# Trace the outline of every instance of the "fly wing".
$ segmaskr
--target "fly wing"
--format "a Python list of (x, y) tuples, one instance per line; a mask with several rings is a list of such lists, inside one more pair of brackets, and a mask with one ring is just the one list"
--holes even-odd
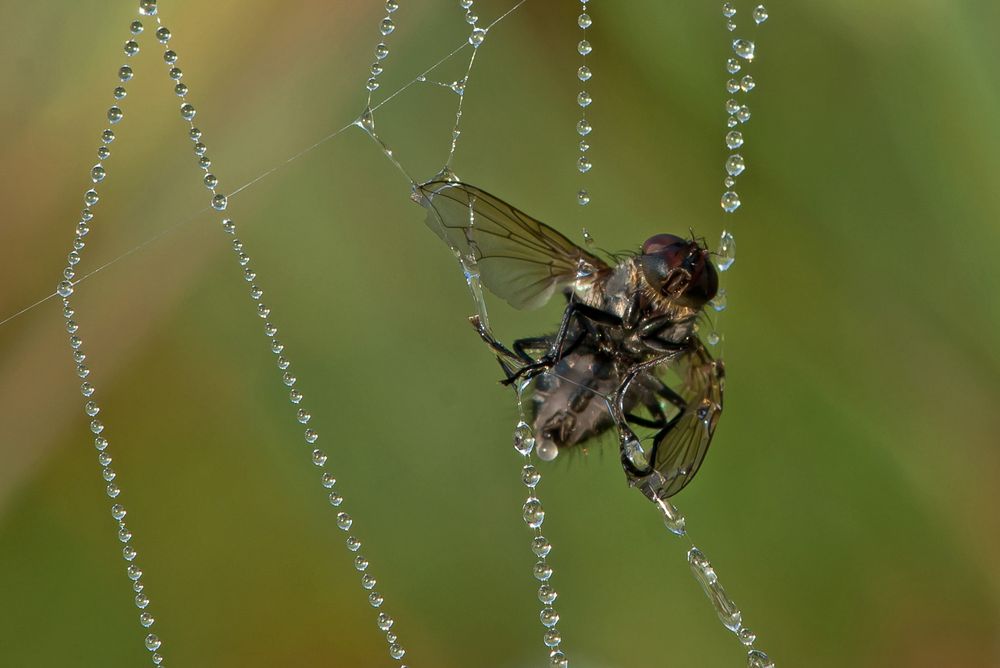
[(686, 401), (686, 409), (674, 427), (664, 436), (654, 442), (650, 460), (652, 467), (658, 474), (657, 496), (661, 499), (675, 495), (692, 480), (702, 464), (710, 444), (723, 409), (724, 367), (722, 361), (713, 359), (700, 340), (693, 337), (693, 347), (678, 358), (675, 367), (683, 380), (679, 393)]
[(465, 262), (477, 266), (483, 285), (516, 308), (523, 309), (538, 308), (547, 302), (555, 292), (575, 282), (592, 281), (611, 269), (605, 262), (576, 245), (560, 233), (494, 196), (468, 184), (445, 181), (432, 181), (416, 187), (412, 198), (428, 209), (426, 221), (429, 227), (453, 249), (461, 254)]

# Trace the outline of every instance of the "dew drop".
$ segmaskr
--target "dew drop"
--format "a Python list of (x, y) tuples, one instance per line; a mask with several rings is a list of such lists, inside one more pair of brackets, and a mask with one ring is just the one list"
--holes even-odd
[(733, 191), (726, 191), (721, 198), (721, 206), (727, 213), (731, 213), (740, 207), (741, 202), (737, 193)]
[(578, 80), (586, 82), (592, 78), (592, 72), (589, 67), (585, 66), (581, 66), (577, 71)]
[(376, 48), (375, 55), (377, 60), (381, 61), (388, 57), (389, 53), (389, 47), (384, 43), (379, 43)]
[(380, 31), (383, 36), (387, 36), (392, 33), (395, 29), (395, 25), (390, 17), (385, 17), (382, 21), (380, 25)]
[(590, 94), (586, 91), (582, 91), (578, 93), (577, 102), (580, 107), (585, 108), (589, 106), (592, 102), (592, 98)]
[(552, 586), (548, 584), (542, 584), (539, 588), (538, 593), (538, 597), (541, 602), (546, 605), (550, 605), (554, 603), (558, 596), (558, 594)]
[(559, 614), (551, 607), (547, 606), (541, 610), (539, 615), (542, 625), (548, 628), (554, 627), (558, 622), (560, 618)]
[(767, 654), (759, 650), (753, 649), (748, 652), (747, 659), (747, 664), (748, 668), (774, 668), (775, 664), (770, 659)]
[(62, 297), (68, 297), (72, 294), (74, 290), (73, 285), (69, 280), (65, 280), (60, 282), (57, 286), (57, 294)]
[(729, 79), (726, 84), (726, 89), (728, 93), (733, 94), (737, 93), (741, 90), (740, 83), (735, 79)]
[(328, 457), (322, 450), (318, 449), (314, 449), (311, 455), (313, 464), (319, 467), (321, 467), (325, 465), (328, 459)]
[(709, 302), (713, 309), (718, 312), (724, 311), (727, 307), (727, 294), (725, 288), (720, 288), (714, 298)]
[(224, 194), (218, 194), (212, 197), (212, 207), (219, 211), (227, 209), (228, 199)]
[(731, 232), (724, 230), (721, 234), (716, 260), (717, 268), (723, 272), (729, 269), (735, 260), (735, 241)]
[(139, 620), (142, 626), (147, 628), (153, 625), (155, 621), (154, 617), (148, 612), (144, 612), (140, 614)]
[(189, 103), (185, 103), (180, 106), (180, 111), (182, 118), (189, 121), (193, 119), (196, 115), (196, 110), (194, 106)]
[(756, 7), (752, 12), (753, 18), (756, 24), (760, 25), (767, 20), (769, 15), (765, 6), (761, 4)]
[(551, 552), (552, 546), (545, 536), (540, 535), (533, 538), (531, 547), (532, 551), (537, 557), (542, 558), (546, 557)]
[(533, 568), (533, 574), (536, 579), (540, 581), (545, 582), (552, 578), (553, 570), (546, 561), (537, 561)]
[(520, 421), (515, 428), (513, 438), (513, 444), (516, 451), (522, 455), (527, 456), (531, 451), (535, 444), (535, 440), (530, 427), (526, 422)]
[(392, 658), (396, 660), (399, 660), (403, 658), (405, 654), (405, 650), (402, 646), (397, 643), (392, 643), (389, 648), (389, 653)]
[(576, 129), (577, 133), (581, 136), (585, 136), (589, 135), (592, 131), (592, 126), (586, 118), (583, 118), (578, 121), (576, 125)]
[(138, 608), (143, 609), (149, 605), (150, 601), (147, 595), (140, 593), (135, 596), (135, 604)]
[(748, 107), (744, 104), (736, 114), (736, 119), (741, 123), (745, 123), (751, 118), (751, 113)]
[(752, 76), (748, 74), (741, 78), (739, 84), (740, 88), (743, 92), (748, 93), (755, 88), (756, 84)]
[(744, 141), (742, 133), (738, 131), (731, 131), (726, 134), (725, 139), (726, 146), (730, 149), (737, 149), (743, 145)]
[(522, 510), (522, 515), (525, 522), (530, 528), (539, 528), (544, 522), (545, 513), (541, 503), (538, 498), (531, 496), (524, 504)]
[(577, 162), (577, 167), (579, 172), (584, 173), (588, 172), (592, 169), (592, 164), (588, 157), (585, 155), (579, 158)]
[(737, 635), (741, 643), (748, 647), (753, 645), (756, 639), (756, 636), (751, 630), (744, 626), (745, 627), (741, 627)]
[(734, 58), (728, 58), (727, 61), (727, 71), (732, 74), (734, 74), (740, 71), (741, 66), (738, 60)]
[(340, 512), (337, 516), (337, 524), (340, 529), (346, 531), (350, 528), (353, 523), (353, 520), (350, 515), (345, 512)]
[(379, 593), (374, 591), (369, 594), (368, 600), (371, 606), (377, 608), (381, 606), (384, 601), (384, 597)]
[(91, 178), (94, 183), (99, 183), (104, 180), (106, 176), (106, 172), (105, 168), (101, 165), (95, 165), (92, 169), (91, 174)]
[(154, 651), (160, 648), (162, 643), (159, 638), (154, 634), (148, 634), (145, 639), (145, 644), (146, 648), (150, 651)]
[(709, 333), (707, 337), (707, 341), (710, 345), (714, 346), (718, 345), (721, 340), (720, 334), (716, 331), (713, 331)]
[(486, 37), (486, 30), (482, 28), (475, 28), (471, 33), (468, 39), (469, 43), (475, 48), (477, 48), (482, 45)]
[(736, 10), (731, 2), (725, 2), (723, 5), (723, 16), (727, 18), (731, 18), (736, 15)]
[(140, 20), (133, 20), (130, 25), (130, 30), (131, 34), (136, 35), (143, 33), (144, 27)]
[(113, 91), (113, 97), (117, 100), (124, 99), (127, 95), (127, 90), (121, 86), (116, 86)]
[(530, 464), (526, 464), (522, 469), (522, 480), (525, 485), (530, 488), (535, 488), (541, 479), (541, 475), (535, 467)]
[(748, 61), (752, 61), (755, 54), (755, 45), (752, 41), (744, 39), (737, 39), (732, 41), (732, 47), (737, 56)]
[[(540, 460), (548, 462), (554, 460), (559, 454), (558, 446), (552, 441), (542, 441), (535, 450)], [(582, 206), (588, 204), (590, 199), (585, 190), (581, 190), (578, 194), (578, 203)]]
[(117, 124), (123, 119), (124, 113), (120, 107), (116, 106), (113, 106), (108, 109), (107, 115), (108, 121), (112, 124)]
[(149, 16), (156, 15), (157, 11), (157, 0), (141, 0), (139, 4), (140, 8), (140, 14)]
[(732, 176), (737, 176), (743, 173), (746, 169), (746, 165), (743, 157), (738, 154), (733, 154), (728, 157), (725, 164), (725, 168), (728, 174)]
[(138, 54), (140, 50), (139, 44), (134, 40), (127, 40), (124, 45), (124, 51), (125, 55), (130, 57), (134, 56)]
[(588, 40), (582, 40), (578, 44), (577, 49), (579, 54), (585, 56), (592, 52), (592, 46)]
[(558, 646), (561, 642), (561, 635), (557, 630), (553, 628), (545, 633), (543, 637), (543, 641), (545, 645), (551, 648)]
[(665, 527), (672, 533), (679, 536), (686, 535), (686, 520), (682, 513), (668, 499), (657, 499), (655, 502), (663, 515)]

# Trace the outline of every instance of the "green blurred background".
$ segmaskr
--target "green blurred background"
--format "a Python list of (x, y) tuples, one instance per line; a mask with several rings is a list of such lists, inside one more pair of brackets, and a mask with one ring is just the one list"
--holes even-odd
[[(728, 34), (717, 2), (594, 2), (592, 11), (593, 172), (576, 174), (576, 3), (531, 0), (489, 33), (469, 82), (456, 172), (577, 238), (585, 225), (605, 248), (634, 248), (652, 233), (694, 231), (716, 240), (724, 221), (736, 231), (738, 260), (725, 279), (731, 303), (722, 320), (729, 377), (725, 417), (699, 480), (677, 498), (696, 539), (778, 666), (1000, 666), (1000, 453), (1000, 316), (995, 251), (999, 241), (997, 6), (989, 2), (771, 1), (769, 22), (751, 31), (748, 2), (739, 2), (739, 32), (757, 39), (740, 211), (727, 222), (720, 211)], [(153, 36), (146, 34), (81, 267), (84, 273), (164, 232), (161, 237), (79, 285), (74, 300), (167, 666), (385, 666), (391, 664), (308, 456), (217, 215), (200, 211), (208, 202)], [(230, 204), (343, 492), (412, 666), (532, 667), (544, 663), (528, 533), (519, 516), (524, 492), (509, 437), (515, 414), (494, 362), (464, 320), (472, 308), (457, 268), (407, 198), (409, 185), (361, 132), (351, 129), (240, 193)], [(124, 666), (147, 660), (55, 299), (0, 326), (0, 666)], [(380, 2), (160, 2), (223, 190), (231, 191), (357, 117), (382, 9)], [(0, 320), (51, 292), (65, 260), (135, 3), (6, 1), (0, 8), (3, 221), (0, 227)], [(613, 447), (545, 466), (542, 486), (564, 645), (574, 667), (743, 666), (741, 647), (722, 627), (687, 569), (682, 542), (665, 533), (649, 503), (625, 487)], [(418, 84), (378, 110), (378, 130), (417, 179), (432, 176), (444, 162), (457, 96), (445, 88)], [(379, 95), (393, 90), (463, 42), (468, 31), (456, 1), (402, 0)], [(552, 328), (559, 308), (521, 315), (497, 304), (497, 331), (507, 339)], [(431, 76), (446, 83), (462, 76), (466, 51)], [(475, 2), (484, 22), (511, 6), (502, 0)], [(573, 194), (586, 181), (594, 202), (582, 211)]]

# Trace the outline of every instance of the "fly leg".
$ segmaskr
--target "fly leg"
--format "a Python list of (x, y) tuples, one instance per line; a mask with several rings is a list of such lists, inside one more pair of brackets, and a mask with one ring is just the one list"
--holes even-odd
[[(653, 472), (652, 468), (638, 444), (638, 438), (629, 424), (629, 416), (624, 409), (624, 400), (630, 385), (638, 376), (672, 358), (675, 353), (666, 353), (631, 367), (616, 391), (608, 399), (609, 410), (618, 430), (620, 442), (620, 458), (629, 484), (635, 486)], [(674, 397), (683, 405), (683, 400), (662, 383), (657, 393), (670, 392), (666, 397), (674, 404)], [(671, 429), (682, 413), (666, 423), (663, 429)]]
[[(586, 328), (593, 324), (616, 327), (620, 327), (624, 324), (620, 317), (588, 305), (572, 301), (565, 309), (560, 327), (554, 338), (549, 352), (538, 360), (523, 366), (503, 383), (511, 384), (523, 377), (531, 378), (550, 369), (561, 360), (567, 351), (564, 350), (571, 326), (575, 318), (579, 324)], [(577, 343), (586, 335), (586, 330), (577, 337)]]
[(479, 315), (469, 317), (470, 322), (484, 341), (496, 354), (497, 360), (503, 370), (508, 381), (511, 381), (515, 374), (514, 370), (524, 365), (524, 361), (520, 355), (509, 349), (497, 340), (493, 336), (483, 325)]

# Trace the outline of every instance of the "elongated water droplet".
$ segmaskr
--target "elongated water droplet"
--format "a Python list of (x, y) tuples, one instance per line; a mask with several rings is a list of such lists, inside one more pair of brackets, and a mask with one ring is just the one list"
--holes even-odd
[(715, 608), (718, 615), (724, 626), (734, 632), (739, 631), (741, 620), (741, 614), (734, 603), (727, 595), (719, 582), (713, 567), (702, 552), (697, 548), (692, 547), (688, 553), (688, 561), (694, 575)]
[(717, 269), (724, 272), (729, 269), (732, 265), (735, 259), (735, 241), (731, 232), (725, 230), (721, 233), (719, 246), (716, 258)]
[(663, 515), (665, 527), (670, 531), (676, 535), (681, 536), (686, 534), (686, 520), (682, 513), (667, 499), (657, 499), (655, 502)]

